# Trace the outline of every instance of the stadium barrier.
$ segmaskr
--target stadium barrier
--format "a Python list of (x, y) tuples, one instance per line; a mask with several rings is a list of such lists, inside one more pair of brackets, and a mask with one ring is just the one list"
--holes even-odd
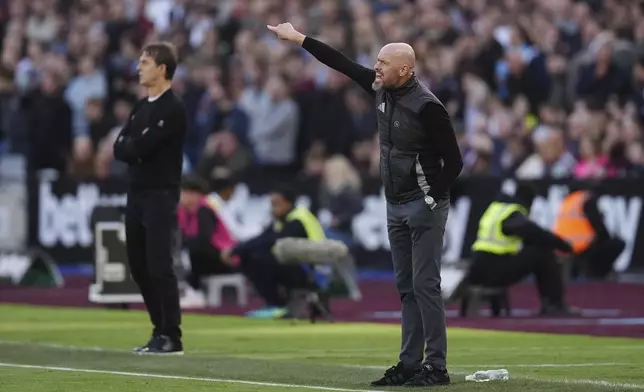
[[(60, 264), (93, 264), (95, 257), (93, 227), (91, 223), (93, 213), (98, 207), (119, 208), (126, 203), (125, 184), (119, 181), (76, 182), (66, 179), (32, 181), (28, 185), (28, 245), (43, 250)], [(641, 223), (642, 198), (644, 194), (644, 183), (638, 179), (615, 179), (606, 181), (605, 192), (600, 198), (599, 203), (608, 231), (626, 241), (626, 247), (614, 266), (617, 272), (644, 272), (644, 235)], [(514, 181), (492, 178), (471, 178), (458, 181), (452, 189), (452, 203), (445, 235), (444, 252), (444, 264), (450, 265), (469, 257), (471, 245), (476, 234), (478, 220), (487, 206), (503, 187), (513, 187)], [(359, 268), (390, 269), (389, 248), (385, 223), (385, 205), (381, 187), (375, 182), (364, 184), (363, 210), (352, 219), (352, 232), (355, 243), (354, 250)], [(238, 186), (227, 210), (249, 233), (257, 232), (270, 221), (270, 207), (267, 192), (272, 182), (264, 176), (247, 177)], [(585, 185), (573, 181), (559, 180), (553, 181), (543, 180), (533, 182), (540, 193), (531, 208), (531, 217), (543, 227), (552, 227), (561, 201), (567, 194), (571, 185)], [(299, 182), (295, 184), (301, 196), (297, 201), (316, 212), (323, 224), (330, 221), (330, 213), (319, 206), (317, 200), (319, 185), (314, 182)]]

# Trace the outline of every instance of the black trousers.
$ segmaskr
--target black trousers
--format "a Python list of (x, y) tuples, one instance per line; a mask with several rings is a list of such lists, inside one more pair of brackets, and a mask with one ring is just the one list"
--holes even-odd
[(585, 251), (574, 258), (574, 263), (579, 272), (589, 278), (594, 279), (605, 279), (610, 273), (616, 260), (623, 251), (625, 247), (625, 242), (618, 238), (596, 238)]
[(530, 275), (535, 275), (537, 287), (543, 306), (552, 305), (557, 306), (565, 304), (563, 275), (561, 266), (558, 262), (553, 251), (531, 246), (525, 246), (520, 253), (514, 256), (502, 256), (481, 252), (475, 252), (470, 268), (466, 277), (467, 282), (471, 284), (492, 287), (508, 287), (517, 283)]
[(179, 196), (178, 190), (149, 190), (141, 191), (137, 190), (128, 192), (125, 222), (127, 254), (133, 279), (138, 284), (154, 328), (153, 335), (165, 335), (174, 338), (181, 338), (181, 314), (177, 279), (173, 267), (174, 258), (178, 252), (179, 239), (176, 213)]
[(189, 285), (196, 290), (200, 290), (204, 288), (202, 285), (202, 279), (211, 276), (216, 275), (231, 274), (235, 272), (235, 270), (221, 261), (221, 253), (217, 250), (213, 248), (208, 252), (190, 252), (190, 256), (191, 270), (186, 279)]
[(284, 307), (288, 304), (290, 291), (298, 288), (315, 290), (316, 286), (302, 266), (298, 265), (288, 265), (280, 264), (270, 251), (267, 250), (253, 253), (241, 259), (241, 272), (250, 280), (258, 294), (265, 300), (267, 306)]

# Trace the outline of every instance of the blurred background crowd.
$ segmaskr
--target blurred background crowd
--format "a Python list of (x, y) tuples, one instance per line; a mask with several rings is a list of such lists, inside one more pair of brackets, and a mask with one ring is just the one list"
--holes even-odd
[(322, 178), (329, 189), (360, 188), (361, 181), (378, 177), (377, 133), (373, 102), (347, 78), (323, 66), (300, 48), (279, 41), (264, 26), (289, 21), (299, 30), (333, 46), (369, 68), (382, 44), (400, 40), (412, 44), (418, 57), (416, 74), (441, 99), (451, 113), (466, 163), (464, 175), (489, 175), (525, 178), (564, 177), (591, 178), (639, 175), (644, 165), (641, 130), (644, 119), (644, 2), (637, 0), (79, 0), (5, 0), (0, 3), (1, 22), (0, 95), (0, 134), (3, 152), (25, 153), (30, 171), (51, 168), (79, 178), (105, 178), (122, 175), (124, 168), (112, 160), (112, 141), (128, 115), (133, 102), (144, 94), (137, 84), (136, 66), (141, 45), (152, 40), (168, 40), (178, 46), (182, 62), (173, 86), (183, 96), (189, 115), (189, 132), (185, 150), (185, 170), (209, 175), (221, 167), (239, 176), (249, 170), (309, 178)]

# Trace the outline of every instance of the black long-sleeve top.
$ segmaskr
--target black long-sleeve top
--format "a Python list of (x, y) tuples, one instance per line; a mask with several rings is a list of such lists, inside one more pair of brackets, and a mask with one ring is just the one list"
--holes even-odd
[[(555, 249), (567, 252), (571, 252), (572, 248), (570, 244), (555, 234), (549, 231), (544, 229), (532, 221), (526, 216), (519, 212), (514, 212), (502, 222), (502, 232), (508, 236), (519, 236), (526, 244), (538, 246), (549, 249)], [(506, 203), (516, 203), (524, 205), (527, 204), (513, 197), (501, 197), (499, 201)]]
[(114, 144), (114, 157), (118, 160), (128, 163), (129, 180), (131, 188), (144, 189), (178, 189), (180, 184), (183, 164), (183, 153), (184, 141), (187, 130), (187, 121), (185, 108), (182, 101), (169, 89), (156, 99), (144, 98), (136, 103), (126, 124), (121, 131)]
[(610, 237), (607, 229), (605, 225), (601, 214), (598, 208), (598, 196), (591, 194), (589, 198), (585, 202), (583, 206), (583, 210), (584, 214), (590, 223), (593, 228), (595, 232), (597, 237), (601, 239), (606, 239)]
[[(423, 93), (432, 97), (419, 110), (419, 119), (421, 127), (426, 134), (420, 136), (412, 132), (396, 136), (390, 141), (385, 140), (386, 133), (381, 128), (381, 143), (386, 148), (390, 148), (389, 144), (412, 145), (416, 148), (426, 149), (427, 153), (420, 162), (423, 167), (422, 180), (426, 180), (430, 186), (426, 194), (437, 200), (446, 197), (449, 189), (463, 168), (463, 161), (450, 118), (444, 106), (426, 88), (422, 86)], [(376, 75), (374, 70), (365, 67), (351, 60), (340, 52), (321, 42), (310, 37), (306, 37), (301, 46), (322, 63), (352, 79), (372, 97), (377, 98), (377, 93), (372, 87)], [(410, 181), (401, 185), (396, 185), (397, 191), (392, 190), (393, 186), (388, 184), (387, 178), (400, 177), (399, 174), (405, 175), (407, 160), (417, 158), (405, 156), (403, 164), (398, 156), (395, 160), (399, 166), (395, 166), (394, 160), (383, 162), (383, 179), (386, 196), (398, 202), (404, 202), (412, 198), (417, 198), (418, 191), (408, 187)], [(388, 93), (396, 100), (417, 86), (402, 86), (397, 89), (389, 89)], [(419, 178), (414, 178), (414, 182), (418, 181), (418, 185), (423, 188)], [(392, 121), (390, 116), (389, 127), (399, 121)], [(410, 84), (418, 83), (414, 76)], [(416, 177), (417, 171), (410, 175)], [(396, 139), (403, 141), (396, 144)]]
[(521, 238), (525, 244), (535, 245), (550, 249), (555, 249), (567, 252), (571, 252), (573, 247), (568, 243), (553, 233), (542, 228), (533, 222), (527, 217), (519, 212), (515, 212), (503, 221), (502, 230), (505, 235), (512, 236), (517, 236)]

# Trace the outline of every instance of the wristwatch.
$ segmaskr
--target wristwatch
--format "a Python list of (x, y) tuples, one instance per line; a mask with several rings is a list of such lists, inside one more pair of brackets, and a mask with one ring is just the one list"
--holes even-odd
[(428, 195), (424, 198), (425, 203), (433, 210), (437, 205), (437, 204), (433, 197), (432, 197)]

